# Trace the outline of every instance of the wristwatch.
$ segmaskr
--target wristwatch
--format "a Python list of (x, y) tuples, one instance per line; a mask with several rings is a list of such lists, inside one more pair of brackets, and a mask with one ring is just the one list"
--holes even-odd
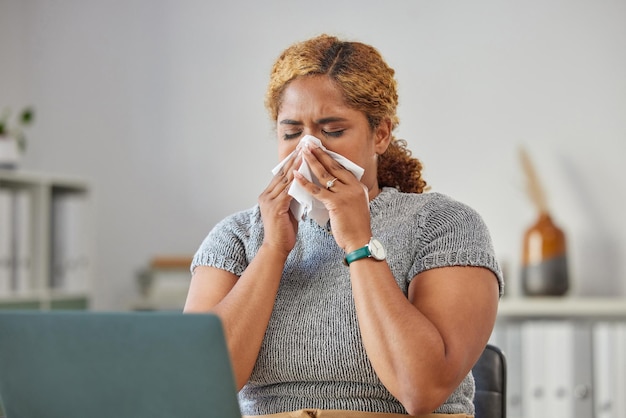
[(378, 261), (385, 260), (386, 256), (386, 251), (381, 242), (375, 238), (372, 237), (368, 243), (363, 247), (351, 252), (345, 256), (344, 260), (344, 264), (348, 265), (353, 262), (363, 258), (367, 258), (370, 257)]

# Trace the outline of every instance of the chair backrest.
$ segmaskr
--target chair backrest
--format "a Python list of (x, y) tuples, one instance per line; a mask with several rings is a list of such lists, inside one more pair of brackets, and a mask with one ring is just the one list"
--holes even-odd
[(504, 353), (496, 346), (488, 344), (475, 365), (472, 370), (476, 384), (476, 392), (474, 401), (475, 407), (475, 418), (506, 418), (506, 361)]

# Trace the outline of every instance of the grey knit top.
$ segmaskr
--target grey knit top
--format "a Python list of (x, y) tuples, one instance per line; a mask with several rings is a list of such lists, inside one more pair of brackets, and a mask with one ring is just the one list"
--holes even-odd
[[(396, 413), (407, 413), (403, 407), (381, 383), (369, 361), (361, 340), (351, 289), (349, 270), (342, 262), (344, 253), (327, 230), (310, 219), (299, 223), (297, 241), (286, 262), (273, 311), (256, 364), (248, 382), (239, 393), (242, 415), (261, 415), (310, 408)], [(402, 193), (392, 188), (385, 188), (370, 204), (372, 232), (387, 248), (387, 261), (398, 285), (406, 295), (409, 284), (416, 274), (429, 269), (446, 266), (483, 266), (495, 272), (502, 292), (502, 279), (488, 231), (482, 219), (473, 209), (438, 193), (414, 194)], [(216, 225), (203, 242), (195, 255), (191, 268), (201, 265), (213, 266), (240, 275), (255, 256), (263, 240), (263, 227), (259, 208), (258, 206), (228, 217)], [(450, 397), (436, 412), (473, 414), (474, 381), (471, 372)]]

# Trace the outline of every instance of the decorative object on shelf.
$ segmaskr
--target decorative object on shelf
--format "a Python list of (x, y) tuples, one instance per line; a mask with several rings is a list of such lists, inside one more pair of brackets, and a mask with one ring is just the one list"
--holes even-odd
[(189, 286), (189, 282), (191, 277), (190, 268), (193, 260), (193, 256), (165, 255), (160, 255), (152, 258), (148, 267), (137, 272), (137, 281), (139, 293), (139, 299), (134, 302), (132, 308), (134, 310), (183, 310)]
[(25, 127), (33, 123), (34, 117), (34, 110), (30, 107), (25, 107), (19, 114), (12, 124), (10, 109), (5, 109), (0, 118), (0, 168), (16, 168), (19, 162), (21, 155), (25, 152), (27, 144), (24, 132)]
[(528, 154), (524, 149), (520, 149), (520, 156), (523, 169), (526, 176), (529, 196), (536, 208), (538, 216), (536, 222), (525, 230), (523, 240), (521, 273), (522, 291), (526, 296), (561, 296), (568, 292), (569, 286), (569, 281), (566, 239), (564, 232), (554, 222), (549, 211), (545, 194)]

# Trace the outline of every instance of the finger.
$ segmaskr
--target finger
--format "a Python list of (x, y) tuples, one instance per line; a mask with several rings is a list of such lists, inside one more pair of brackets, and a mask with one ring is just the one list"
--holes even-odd
[(337, 184), (337, 182), (344, 183), (349, 179), (348, 175), (349, 171), (323, 150), (319, 148), (310, 149), (308, 148), (304, 153), (310, 168), (313, 173), (318, 179), (321, 185), (325, 186), (330, 180), (337, 179), (334, 184)]
[(282, 193), (287, 191), (293, 180), (293, 170), (298, 169), (302, 161), (301, 155), (294, 155), (287, 161), (273, 177), (266, 189), (266, 193), (272, 198), (274, 198)]
[(332, 191), (332, 189), (337, 181), (339, 180), (337, 179), (339, 178), (335, 177), (329, 180), (325, 183), (325, 188), (330, 191)]

